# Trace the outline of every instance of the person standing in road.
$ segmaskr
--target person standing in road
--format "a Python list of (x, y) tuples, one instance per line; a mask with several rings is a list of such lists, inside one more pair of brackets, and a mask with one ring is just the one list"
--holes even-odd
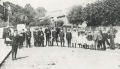
[(110, 46), (110, 44), (108, 40), (108, 35), (104, 29), (102, 35), (103, 39), (102, 40), (103, 50), (106, 50), (106, 44)]
[(44, 47), (44, 34), (42, 30), (42, 28), (40, 28), (38, 32), (38, 39), (39, 43), (38, 41), (38, 46), (40, 46)]
[(21, 42), (22, 40), (21, 44), (22, 48), (24, 46), (25, 38), (26, 33), (24, 29), (22, 29), (21, 35), (22, 33)]
[(102, 48), (102, 39), (103, 39), (102, 35), (102, 31), (100, 30), (99, 30), (98, 37), (98, 50), (101, 50)]
[(37, 35), (37, 31), (35, 31), (37, 30), (33, 31), (34, 43), (35, 48), (37, 45), (37, 39), (38, 39)]
[[(56, 32), (57, 34), (56, 35), (58, 36), (60, 32), (60, 28), (58, 27), (56, 27)], [(57, 38), (58, 40), (58, 37)]]
[(51, 34), (51, 32), (50, 28), (47, 27), (45, 30), (46, 40), (46, 47), (48, 44), (48, 46), (52, 45), (50, 43)]
[(78, 33), (76, 28), (74, 28), (72, 34), (73, 32), (72, 37), (73, 37), (72, 40), (72, 47), (76, 48), (77, 44), (78, 37)]
[(58, 42), (57, 38), (58, 38), (57, 32), (54, 28), (52, 32), (52, 47), (54, 44), (54, 42), (55, 40), (58, 47)]
[(66, 39), (68, 43), (68, 47), (72, 47), (71, 46), (72, 34), (70, 30), (69, 28), (66, 34)]
[(18, 32), (19, 31), (15, 30), (14, 31), (12, 42), (12, 60), (15, 60), (17, 55), (17, 51), (19, 43), (19, 37)]
[(26, 43), (27, 47), (26, 45), (27, 49), (29, 47), (30, 49), (31, 45), (31, 31), (29, 29), (26, 33)]
[(95, 29), (93, 36), (94, 44), (95, 45), (91, 48), (97, 50), (98, 42), (98, 32), (99, 34), (98, 29)]
[(115, 49), (115, 45), (114, 41), (115, 35), (116, 30), (114, 29), (112, 25), (110, 26), (110, 30), (108, 31), (110, 40), (110, 49), (114, 49), (113, 50)]
[(64, 39), (65, 34), (63, 30), (61, 29), (60, 33), (59, 34), (61, 45), (61, 47), (64, 47), (65, 40)]

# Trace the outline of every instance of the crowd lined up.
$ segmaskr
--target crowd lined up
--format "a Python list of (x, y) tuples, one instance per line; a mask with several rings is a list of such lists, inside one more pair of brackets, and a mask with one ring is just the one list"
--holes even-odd
[[(48, 27), (46, 27), (44, 31), (42, 27), (40, 27), (31, 32), (31, 30), (29, 29), (26, 31), (25, 32), (23, 28), (23, 32), (20, 32), (15, 29), (13, 32), (14, 33), (9, 34), (10, 36), (9, 38), (11, 39), (11, 43), (13, 52), (13, 58), (17, 53), (17, 48), (19, 48), (23, 47), (24, 44), (27, 48), (30, 48), (31, 46), (31, 41), (32, 43), (31, 39), (33, 34), (34, 44), (34, 46), (37, 47), (55, 46), (58, 46), (72, 48), (70, 47), (74, 48), (78, 48), (76, 47), (87, 49), (104, 50), (106, 50), (108, 46), (111, 49), (115, 49), (115, 43), (114, 41), (115, 35), (117, 31), (111, 26), (109, 30), (108, 31), (99, 29), (95, 29), (94, 31), (78, 31), (77, 28), (73, 28), (71, 31), (71, 28), (69, 28), (65, 31), (63, 28), (57, 27), (52, 28)], [(7, 41), (5, 37), (5, 41), (7, 45)]]
[[(39, 30), (34, 31), (34, 45), (37, 46), (54, 46), (55, 41), (58, 47), (58, 45), (59, 41), (61, 45), (59, 46), (64, 47), (65, 47), (65, 45), (66, 43), (68, 47), (74, 47), (74, 48), (78, 47), (88, 49), (104, 50), (106, 50), (107, 46), (108, 47), (111, 49), (115, 49), (115, 45), (114, 40), (116, 32), (116, 30), (111, 26), (109, 30), (108, 31), (99, 29), (97, 29), (94, 31), (84, 31), (78, 32), (77, 28), (74, 28), (72, 31), (71, 29), (67, 29), (67, 31), (65, 31), (61, 28), (53, 28), (55, 29), (46, 28), (45, 31), (44, 30), (43, 32), (41, 27)], [(44, 41), (46, 40), (46, 44), (45, 42), (46, 45), (44, 45)], [(45, 40), (44, 37), (44, 33), (45, 35)]]

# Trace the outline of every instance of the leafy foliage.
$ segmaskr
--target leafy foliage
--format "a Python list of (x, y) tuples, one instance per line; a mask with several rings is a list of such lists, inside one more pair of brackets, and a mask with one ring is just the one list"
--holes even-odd
[(88, 25), (93, 26), (95, 26), (104, 25), (104, 26), (112, 24), (113, 25), (120, 25), (120, 15), (119, 17), (120, 13), (120, 8), (119, 10), (120, 6), (120, 0), (103, 0), (105, 1), (101, 0), (103, 1), (98, 1), (94, 3), (90, 4), (88, 4), (85, 8), (81, 9), (82, 8), (81, 6), (77, 6), (77, 10), (76, 7), (73, 7), (72, 11), (69, 12), (68, 18), (70, 23), (74, 24), (78, 24), (82, 21), (84, 21), (84, 20), (88, 22)]
[(82, 22), (83, 22), (82, 13), (82, 6), (73, 6), (70, 11), (67, 17), (70, 23), (73, 24), (78, 24)]
[[(35, 25), (38, 19), (40, 18), (37, 17), (37, 19), (36, 18), (37, 15), (43, 15), (41, 17), (45, 16), (45, 12), (47, 11), (45, 9), (41, 7), (38, 8), (39, 9), (39, 14), (38, 14), (38, 12), (36, 12), (36, 10), (30, 4), (26, 4), (24, 8), (18, 5), (16, 5), (10, 2), (6, 2), (4, 3), (5, 6), (8, 6), (9, 5), (11, 7), (11, 13), (8, 13), (8, 12), (6, 13), (6, 20), (8, 15), (7, 14), (9, 14), (9, 17), (10, 17), (10, 22), (14, 26), (18, 24), (21, 24), (22, 23), (23, 24), (29, 25), (30, 23), (31, 25)], [(34, 24), (31, 24), (31, 23), (34, 23)], [(42, 14), (41, 11), (42, 11)], [(43, 14), (44, 13), (44, 14)], [(36, 20), (36, 21), (35, 21)]]
[(37, 18), (44, 17), (47, 11), (46, 10), (44, 7), (38, 7), (36, 10), (36, 11), (37, 16), (36, 14)]

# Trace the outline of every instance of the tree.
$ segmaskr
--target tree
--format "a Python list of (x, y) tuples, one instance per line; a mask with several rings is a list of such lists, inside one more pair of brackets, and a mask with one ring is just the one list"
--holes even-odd
[(85, 19), (88, 21), (88, 25), (92, 26), (90, 25), (94, 26), (99, 25), (104, 25), (104, 26), (112, 24), (113, 25), (119, 24), (120, 18), (119, 14), (120, 16), (120, 9), (119, 11), (120, 5), (120, 0), (106, 0), (102, 1), (98, 1), (94, 3), (86, 5), (88, 6), (84, 8), (85, 15)]
[(24, 15), (27, 16), (28, 19), (25, 21), (24, 22), (28, 25), (30, 24), (28, 23), (34, 22), (35, 14), (36, 14), (34, 9), (30, 4), (26, 4), (23, 10), (24, 11)]
[(83, 10), (82, 12), (83, 7), (81, 6), (73, 6), (70, 11), (68, 15), (67, 16), (68, 19), (71, 24), (78, 24), (83, 22), (82, 14)]
[(44, 7), (38, 7), (36, 10), (36, 16), (37, 18), (44, 17), (47, 11), (46, 10)]
[(103, 12), (102, 2), (97, 2), (95, 3), (86, 5), (88, 6), (83, 9), (84, 13), (83, 12), (84, 18), (84, 20), (87, 21), (89, 26), (96, 26), (101, 25), (101, 23), (103, 20), (104, 19), (103, 16), (104, 13)]

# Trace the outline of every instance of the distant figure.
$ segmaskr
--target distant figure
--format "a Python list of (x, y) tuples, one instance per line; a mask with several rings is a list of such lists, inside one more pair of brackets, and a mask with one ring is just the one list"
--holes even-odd
[(116, 30), (114, 29), (112, 25), (110, 26), (110, 30), (108, 31), (110, 40), (110, 49), (115, 49), (115, 45), (114, 41), (115, 35)]
[(51, 36), (51, 32), (50, 28), (47, 27), (45, 30), (46, 40), (46, 47), (48, 44), (48, 46), (52, 45), (50, 43)]
[(57, 27), (56, 28), (57, 35), (59, 35), (60, 31), (60, 29), (61, 28)]
[(25, 35), (26, 33), (24, 29), (22, 29), (22, 32), (20, 34), (20, 44), (19, 48), (23, 47), (25, 40)]
[(102, 39), (103, 41), (102, 31), (100, 29), (99, 32), (97, 36), (98, 41), (98, 45), (96, 46), (98, 46), (98, 50), (102, 50)]
[(72, 47), (75, 47), (76, 49), (78, 37), (78, 33), (76, 29), (74, 27), (72, 34)]
[(59, 34), (61, 45), (61, 47), (64, 47), (65, 39), (64, 41), (65, 34), (63, 30), (61, 29), (60, 33)]
[(56, 32), (57, 38), (56, 36), (57, 40), (58, 41), (59, 41), (59, 37), (58, 37), (60, 32), (60, 28), (58, 27), (56, 27)]
[(106, 44), (110, 46), (110, 44), (108, 40), (108, 35), (106, 31), (104, 29), (102, 35), (103, 39), (102, 40), (103, 50), (106, 50)]
[(57, 32), (54, 28), (52, 32), (52, 45), (53, 47), (55, 40), (57, 45), (58, 47), (58, 38), (57, 40), (58, 37)]
[(29, 47), (30, 49), (31, 45), (31, 31), (29, 29), (26, 33), (26, 43), (27, 47), (26, 45), (27, 49)]
[(34, 46), (37, 47), (38, 45), (38, 31), (36, 29), (33, 33), (34, 39)]
[(68, 47), (72, 47), (71, 46), (72, 34), (70, 30), (69, 28), (66, 34), (66, 39), (68, 43)]
[(42, 30), (42, 28), (40, 28), (38, 32), (38, 39), (39, 43), (38, 41), (38, 46), (44, 47), (44, 34)]
[(94, 44), (93, 49), (97, 50), (98, 42), (98, 35), (99, 31), (96, 29), (94, 32), (93, 36)]
[(12, 60), (15, 60), (16, 59), (17, 51), (19, 43), (19, 37), (18, 32), (19, 31), (15, 30), (13, 35), (12, 44)]

